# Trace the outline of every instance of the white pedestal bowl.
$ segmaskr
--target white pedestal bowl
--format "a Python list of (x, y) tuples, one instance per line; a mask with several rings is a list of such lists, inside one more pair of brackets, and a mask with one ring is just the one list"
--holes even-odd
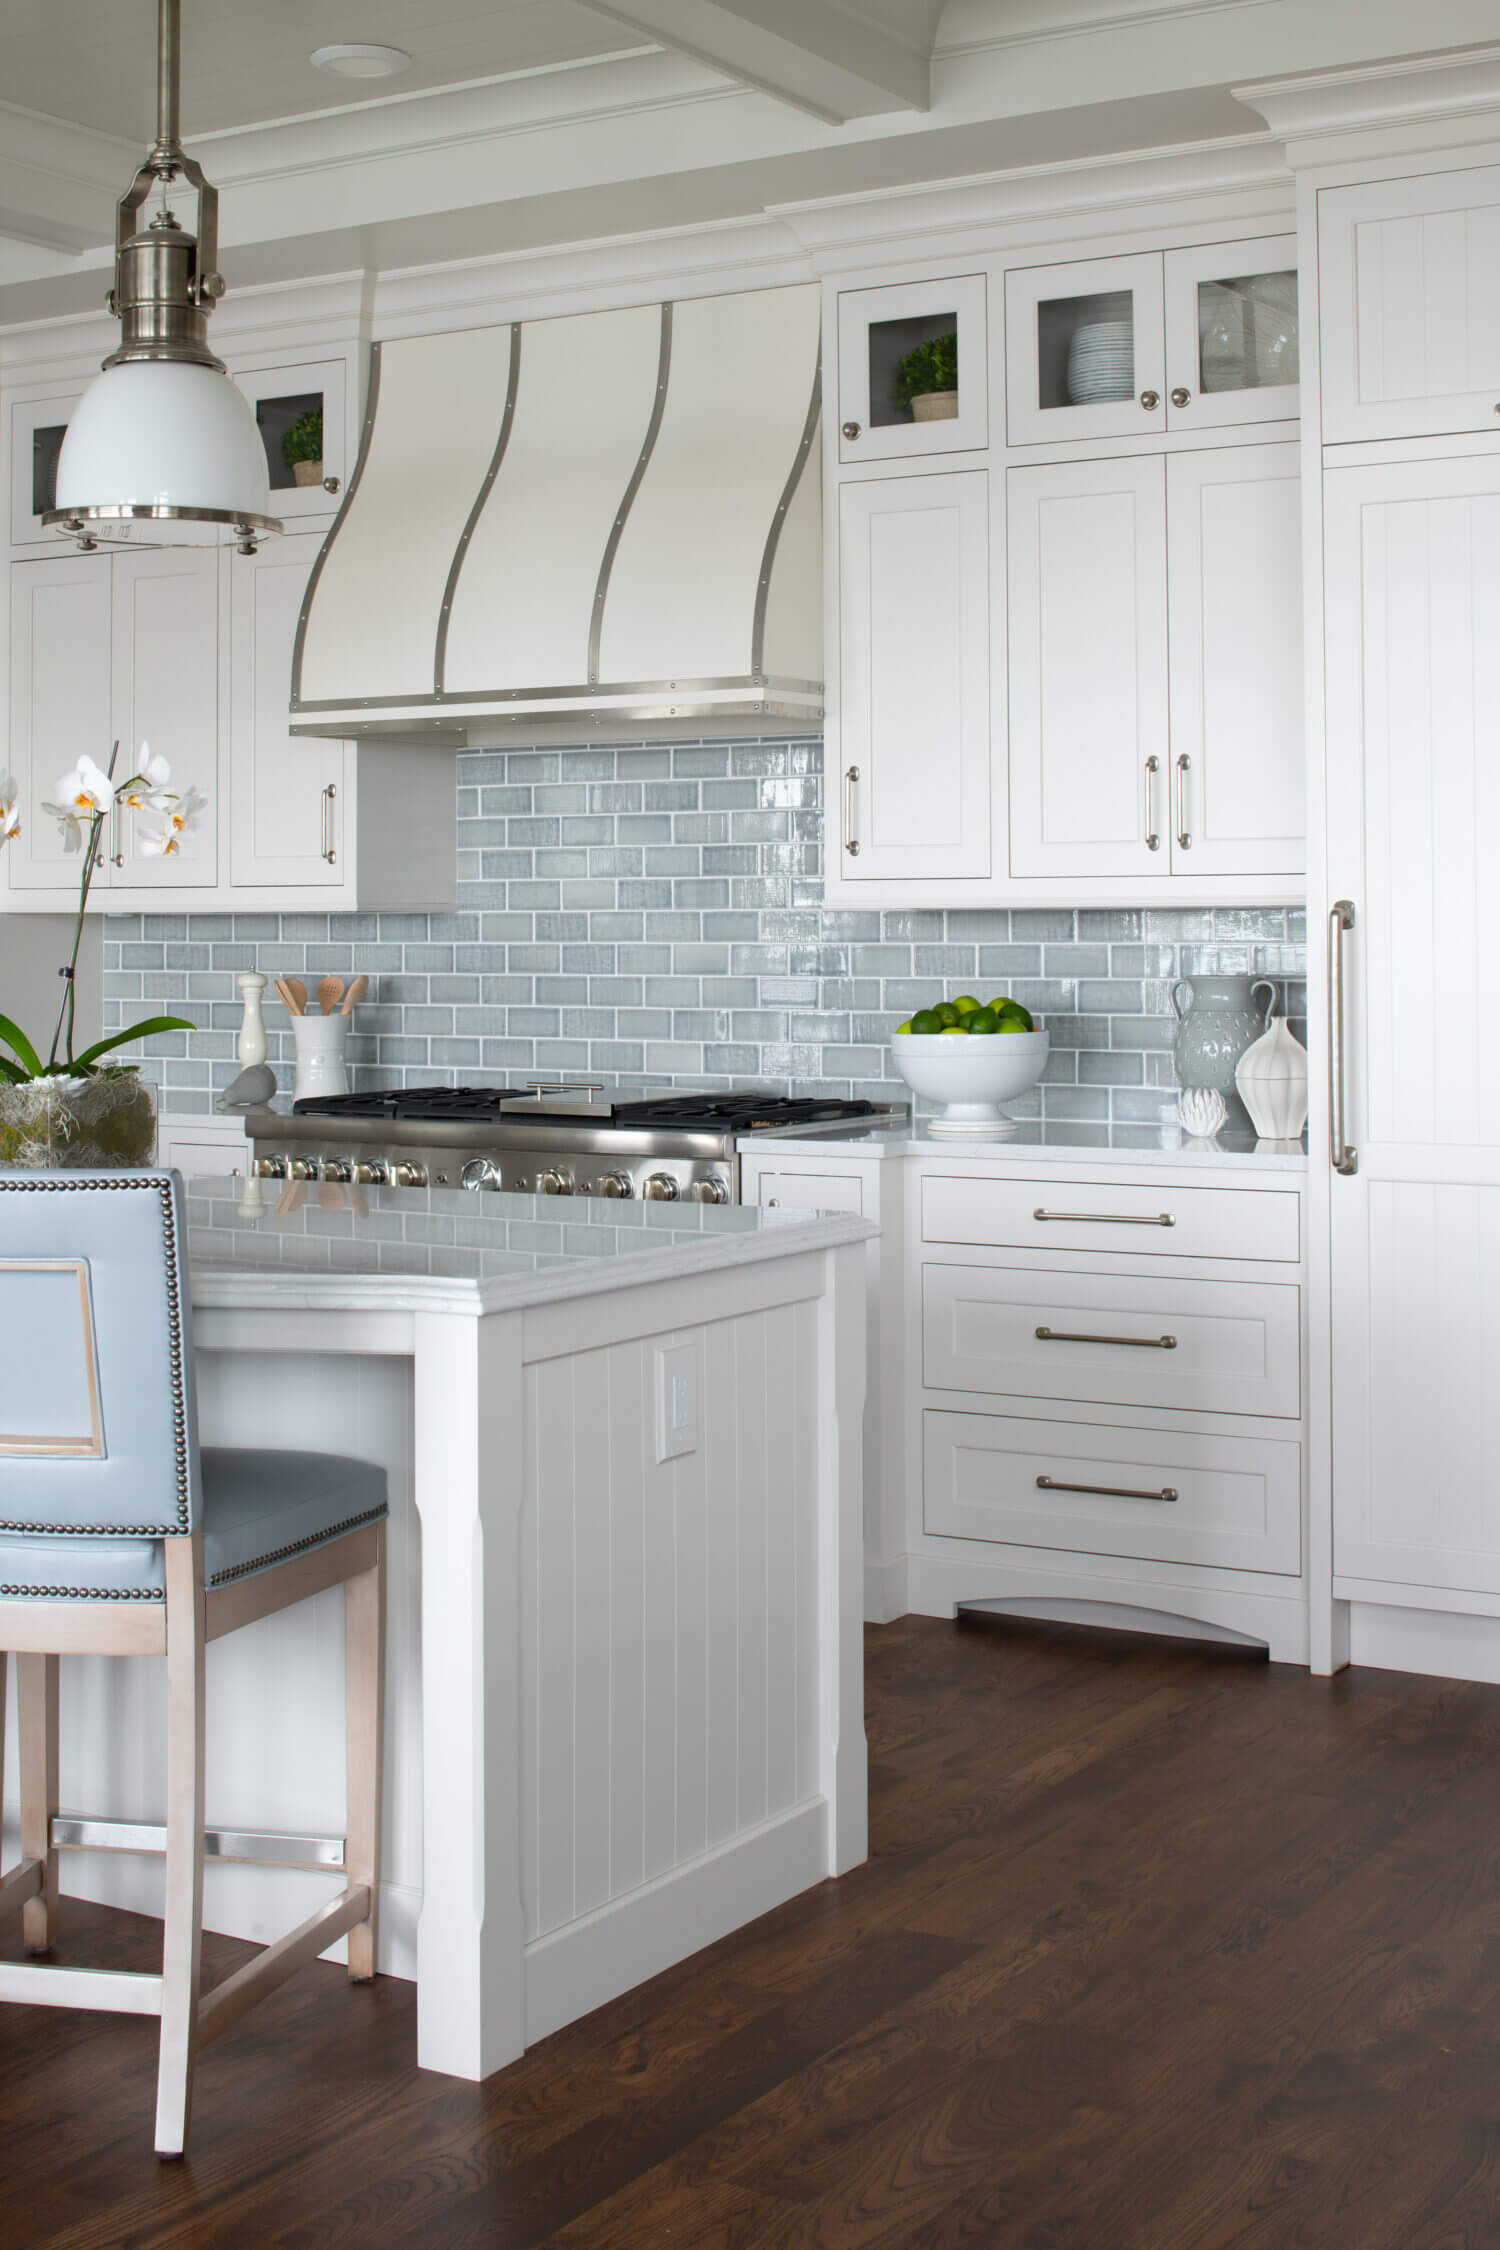
[(1006, 1117), (999, 1105), (1029, 1090), (1041, 1078), (1049, 1048), (1049, 1034), (1044, 1030), (1025, 1033), (956, 1036), (893, 1034), (892, 1051), (898, 1073), (915, 1094), (944, 1105), (942, 1114), (930, 1120), (930, 1130), (937, 1134), (995, 1136), (1015, 1129), (1015, 1121)]

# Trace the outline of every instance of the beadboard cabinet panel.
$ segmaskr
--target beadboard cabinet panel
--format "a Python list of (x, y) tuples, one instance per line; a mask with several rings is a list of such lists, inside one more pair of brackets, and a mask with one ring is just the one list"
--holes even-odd
[(1007, 477), (1009, 570), (1010, 848), (1012, 876), (1146, 876), (1167, 874), (1167, 558), (1164, 460), (1158, 455), (1013, 468)]
[(845, 884), (889, 878), (975, 878), (991, 873), (990, 788), (988, 536), (989, 486), (985, 471), (906, 476), (843, 485), (839, 494), (840, 618), (838, 717), (829, 781), (841, 811), (829, 819), (829, 847)]

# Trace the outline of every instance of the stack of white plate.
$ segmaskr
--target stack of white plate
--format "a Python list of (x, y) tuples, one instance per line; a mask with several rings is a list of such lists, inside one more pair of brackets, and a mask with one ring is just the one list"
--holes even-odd
[(1067, 367), (1067, 383), (1070, 402), (1080, 404), (1129, 398), (1134, 387), (1133, 323), (1127, 319), (1084, 324), (1075, 330), (1070, 342)]

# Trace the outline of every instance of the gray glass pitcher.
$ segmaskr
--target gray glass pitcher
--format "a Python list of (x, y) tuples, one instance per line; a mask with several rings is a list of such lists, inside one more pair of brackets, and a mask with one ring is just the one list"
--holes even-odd
[[(1264, 1030), (1276, 989), (1268, 979), (1253, 980), (1248, 976), (1197, 976), (1173, 983), (1170, 997), (1179, 1022), (1172, 1049), (1175, 1073), (1182, 1088), (1212, 1088), (1236, 1104), (1235, 1067), (1242, 1054)], [(1256, 1005), (1256, 995), (1267, 995), (1263, 1008)]]

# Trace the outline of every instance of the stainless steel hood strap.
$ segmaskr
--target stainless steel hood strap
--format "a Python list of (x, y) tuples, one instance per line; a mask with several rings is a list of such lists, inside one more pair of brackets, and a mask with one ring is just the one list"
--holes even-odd
[(488, 468), (459, 539), (446, 581), (438, 621), (434, 657), (434, 693), (440, 698), (444, 692), (446, 649), (452, 605), (469, 543), (480, 519), (506, 452), (515, 415), (520, 367), (522, 323), (512, 324), (507, 390), (497, 441)]
[(764, 640), (770, 585), (783, 525), (807, 464), (819, 423), (821, 408), (821, 344), (820, 340), (809, 406), (798, 448), (769, 529), (758, 579), (754, 610), (750, 661), (752, 676), (758, 680), (764, 674)]
[(654, 451), (663, 418), (670, 367), (673, 307), (670, 301), (661, 306), (661, 336), (657, 384), (653, 408), (641, 450), (607, 538), (595, 592), (588, 645), (588, 685), (595, 686), (599, 684), (604, 607), (615, 558), (626, 521)]
[(290, 711), (325, 707), (324, 703), (304, 704), (301, 694), (301, 685), (305, 637), (310, 611), (328, 555), (344, 526), (362, 480), (371, 445), (380, 391), (381, 346), (378, 341), (371, 344), (365, 411), (356, 465), (348, 481), (336, 518), (314, 561), (304, 593), (295, 634), (290, 683)]

